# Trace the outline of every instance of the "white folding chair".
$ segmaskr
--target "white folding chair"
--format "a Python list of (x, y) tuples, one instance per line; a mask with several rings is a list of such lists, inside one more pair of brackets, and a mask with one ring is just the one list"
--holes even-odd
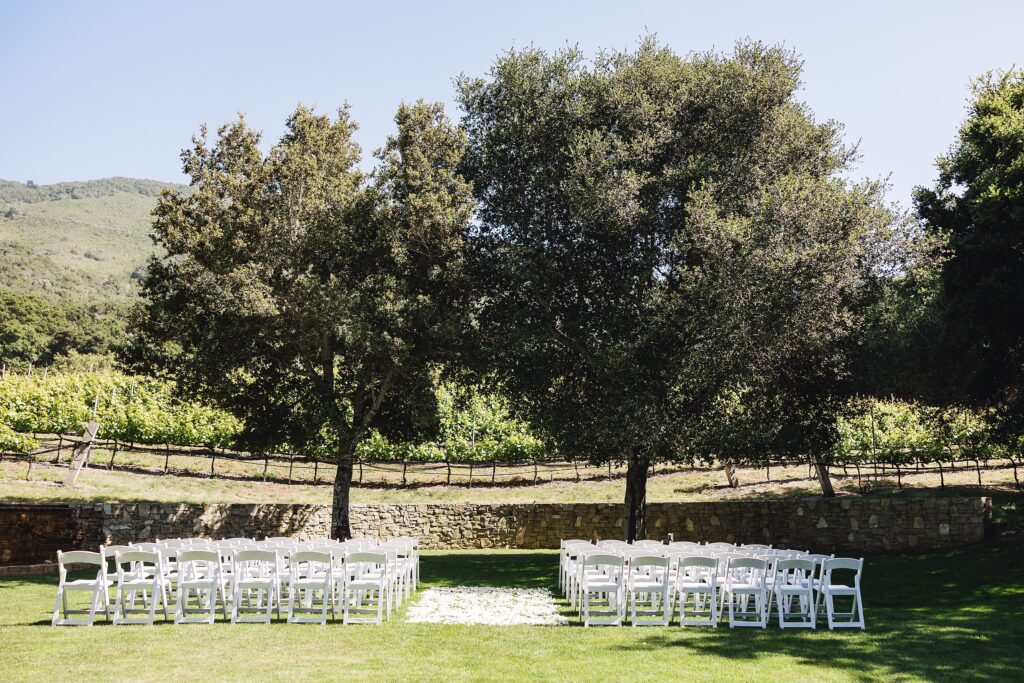
[[(679, 602), (680, 626), (716, 626), (718, 622), (718, 559), (704, 556), (686, 556), (679, 558), (676, 583), (676, 592)], [(688, 602), (692, 599), (693, 604), (688, 616)]]
[[(372, 623), (380, 625), (383, 617), (384, 603), (388, 601), (388, 584), (390, 572), (388, 555), (384, 552), (374, 552), (362, 551), (347, 554), (345, 562), (346, 568), (343, 592), (343, 623)], [(366, 602), (374, 606), (366, 607)]]
[[(107, 576), (107, 565), (102, 553), (86, 551), (72, 551), (66, 552), (58, 551), (57, 556), (59, 579), (55, 605), (51, 622), (51, 626), (72, 625), (81, 625), (90, 626), (94, 624), (96, 612), (102, 607), (108, 622), (110, 617), (108, 589), (111, 583)], [(84, 564), (97, 569), (94, 577), (68, 580), (67, 573), (69, 564)], [(69, 608), (68, 603), (68, 592), (90, 592), (89, 609)], [(82, 619), (76, 619), (72, 615), (87, 615)]]
[(231, 623), (271, 623), (273, 608), (277, 605), (280, 618), (278, 567), (277, 553), (272, 550), (239, 550), (233, 556), (232, 581), (233, 593)]
[(164, 581), (160, 552), (150, 551), (130, 550), (116, 553), (115, 564), (117, 571), (117, 587), (115, 599), (113, 625), (139, 624), (144, 625), (154, 625), (155, 613), (158, 606), (162, 608), (165, 620), (169, 618), (167, 590)]
[(736, 557), (728, 560), (725, 582), (723, 593), (728, 605), (730, 628), (738, 626), (767, 628), (768, 593), (767, 578), (768, 562), (764, 559), (744, 557)]
[(814, 584), (814, 576), (817, 565), (813, 560), (803, 559), (779, 559), (775, 565), (772, 595), (769, 600), (775, 600), (780, 628), (816, 628), (816, 611)]
[[(289, 570), (290, 574), (287, 617), (288, 623), (313, 623), (326, 624), (328, 608), (330, 608), (332, 619), (335, 618), (335, 600), (332, 577), (332, 558), (329, 552), (309, 550), (293, 552), (289, 559)], [(318, 596), (320, 601), (320, 607), (315, 606)]]
[(630, 602), (630, 620), (633, 627), (649, 625), (667, 626), (671, 619), (671, 601), (669, 577), (670, 559), (664, 556), (647, 554), (639, 555), (634, 554), (629, 557), (626, 587)]
[(625, 560), (622, 556), (598, 552), (583, 555), (579, 562), (579, 583), (582, 600), (581, 617), (586, 628), (592, 625), (621, 625), (625, 614), (623, 595), (623, 576)]
[[(225, 621), (228, 617), (225, 584), (221, 569), (221, 558), (219, 550), (203, 550), (190, 549), (180, 551), (177, 556), (178, 574), (178, 585), (174, 624), (187, 623), (214, 623), (217, 604), (219, 599)], [(195, 604), (191, 604), (194, 595)]]
[[(858, 559), (848, 558), (836, 558), (824, 560), (824, 573), (821, 581), (820, 594), (824, 599), (829, 629), (840, 628), (865, 628), (861, 590), (861, 580), (863, 568), (863, 558)], [(836, 597), (851, 598), (851, 607), (848, 612), (836, 611), (835, 602)], [(844, 572), (853, 572), (852, 580), (848, 583), (835, 583), (833, 573), (837, 571)]]

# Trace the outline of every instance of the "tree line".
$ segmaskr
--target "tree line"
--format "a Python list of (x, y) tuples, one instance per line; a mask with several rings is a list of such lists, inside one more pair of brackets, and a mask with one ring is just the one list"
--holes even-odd
[(836, 121), (818, 121), (798, 96), (802, 64), (791, 50), (742, 41), (731, 52), (680, 55), (649, 37), (634, 50), (602, 52), (590, 58), (573, 48), (550, 52), (532, 48), (502, 53), (485, 75), (456, 80), (462, 120), (452, 122), (437, 103), (402, 104), (372, 172), (363, 172), (347, 108), (330, 117), (300, 106), (288, 120), (286, 133), (266, 153), (244, 118), (197, 135), (182, 156), (191, 192), (164, 191), (154, 212), (153, 235), (163, 254), (148, 264), (127, 360), (136, 370), (173, 377), (182, 391), (210, 401), (240, 419), (242, 443), (326, 444), (336, 461), (331, 535), (349, 536), (348, 497), (357, 449), (371, 437), (405, 443), (435, 439), (442, 425), (434, 378), (482, 386), (508, 398), (510, 410), (568, 458), (627, 463), (625, 537), (643, 537), (647, 474), (653, 461), (768, 463), (799, 458), (814, 463), (825, 495), (833, 495), (829, 472), (853, 397), (885, 394), (981, 411), (1005, 444), (1015, 449), (1021, 434), (1021, 257), (1024, 77), (1019, 71), (980, 79), (969, 114), (932, 190), (918, 190), (914, 216), (886, 201), (884, 181), (845, 179), (857, 157)]

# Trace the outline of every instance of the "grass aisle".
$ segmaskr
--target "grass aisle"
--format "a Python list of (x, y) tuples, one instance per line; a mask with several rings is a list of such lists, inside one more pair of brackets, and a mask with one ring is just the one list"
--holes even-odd
[[(1024, 639), (1024, 545), (1001, 543), (937, 554), (870, 557), (865, 570), (866, 632), (801, 631), (662, 628), (494, 627), (402, 623), (401, 612), (383, 627), (328, 625), (198, 625), (139, 627), (50, 628), (49, 622), (55, 591), (55, 577), (26, 577), (0, 580), (0, 645), (3, 680), (154, 680), (201, 675), (205, 680), (308, 680), (375, 677), (382, 680), (651, 680), (983, 680), (1013, 680), (1020, 676), (1020, 649)], [(422, 557), (423, 586), (554, 587), (557, 555), (551, 551), (440, 552)]]

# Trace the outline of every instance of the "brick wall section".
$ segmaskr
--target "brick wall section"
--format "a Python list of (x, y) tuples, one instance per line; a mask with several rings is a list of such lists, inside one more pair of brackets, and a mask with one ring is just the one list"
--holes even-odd
[[(671, 532), (676, 540), (755, 542), (818, 551), (869, 552), (891, 550), (948, 548), (983, 540), (992, 513), (989, 498), (905, 499), (844, 497), (833, 499), (811, 498), (783, 500), (674, 503), (653, 503), (648, 506), (648, 536), (665, 540)], [(55, 559), (56, 549), (94, 548), (101, 543), (119, 543), (186, 536), (229, 537), (295, 536), (310, 539), (329, 536), (330, 509), (326, 506), (233, 504), (213, 505), (139, 503), (135, 504), (70, 503), (50, 505), (0, 504), (0, 564), (25, 564)], [(556, 548), (562, 538), (621, 538), (623, 509), (622, 504), (520, 504), (498, 505), (455, 504), (353, 505), (353, 534), (380, 537), (407, 535), (419, 537), (424, 548)]]

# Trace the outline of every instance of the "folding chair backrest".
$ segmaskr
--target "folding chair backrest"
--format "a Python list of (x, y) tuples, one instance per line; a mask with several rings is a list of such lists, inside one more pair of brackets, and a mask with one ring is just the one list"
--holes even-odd
[(125, 545), (109, 545), (100, 547), (100, 552), (106, 562), (110, 563), (107, 568), (116, 571), (116, 556), (118, 552), (123, 552), (137, 549), (131, 546)]
[(780, 559), (776, 565), (776, 569), (781, 572), (797, 570), (797, 571), (813, 573), (817, 565), (813, 560), (803, 559)]
[(67, 552), (58, 552), (58, 561), (61, 566), (74, 563), (77, 564), (88, 564), (102, 567), (104, 563), (100, 552), (84, 551), (69, 551)]
[(219, 552), (215, 550), (197, 549), (190, 549), (179, 552), (177, 556), (178, 563), (193, 562), (205, 562), (218, 563), (220, 560)]
[(332, 556), (330, 552), (308, 550), (292, 553), (290, 557), (290, 567), (291, 575), (296, 578), (309, 578), (326, 571), (329, 571), (332, 565)]
[(387, 561), (387, 557), (386, 553), (380, 552), (359, 551), (348, 553), (345, 560), (350, 563), (386, 565)]
[(607, 554), (603, 553), (593, 553), (585, 555), (582, 559), (583, 566), (609, 566), (621, 568), (624, 562), (624, 558), (618, 555)]
[(636, 555), (631, 557), (629, 561), (631, 567), (656, 567), (667, 568), (670, 562), (669, 558), (655, 555)]
[(825, 561), (825, 566), (826, 570), (847, 570), (860, 571), (863, 565), (863, 559), (843, 558), (832, 558)]
[(744, 557), (736, 557), (729, 560), (728, 568), (731, 570), (750, 569), (764, 571), (767, 567), (767, 563), (764, 559)]
[(274, 550), (260, 549), (248, 549), (235, 552), (234, 557), (234, 562), (236, 565), (253, 563), (270, 565), (276, 568), (277, 562), (277, 554)]
[(116, 553), (115, 558), (116, 571), (120, 582), (125, 579), (125, 574), (137, 578), (147, 575), (146, 568), (152, 568), (151, 576), (156, 576), (162, 567), (160, 554), (156, 551), (129, 550)]
[(700, 556), (686, 556), (679, 559), (679, 568), (682, 569), (689, 567), (695, 567), (717, 569), (718, 565), (718, 559), (710, 557)]
[(854, 572), (854, 584), (859, 585), (860, 580), (863, 567), (863, 559), (845, 558), (831, 558), (825, 560), (823, 566), (824, 577), (826, 582), (832, 583), (832, 573), (835, 571), (850, 571)]

